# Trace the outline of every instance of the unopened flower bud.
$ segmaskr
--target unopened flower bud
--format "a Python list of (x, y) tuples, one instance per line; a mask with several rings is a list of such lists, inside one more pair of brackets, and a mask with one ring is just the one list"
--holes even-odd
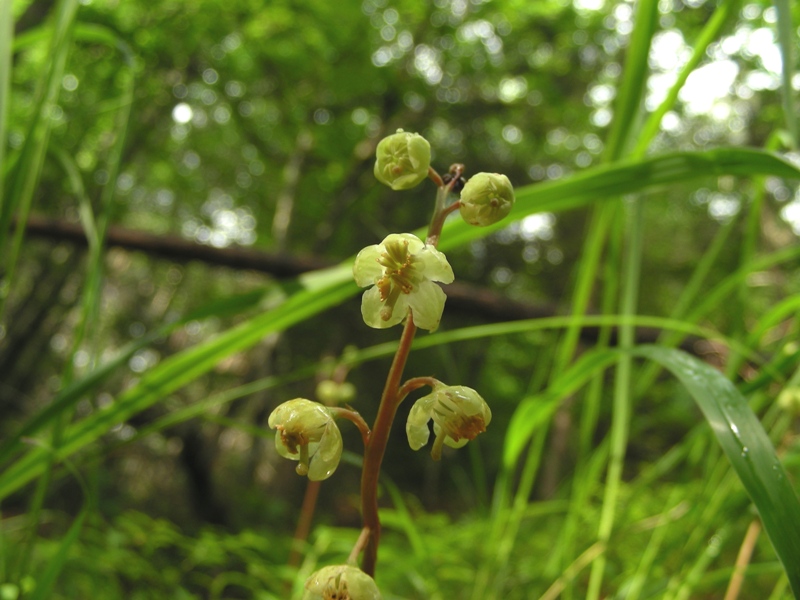
[(317, 481), (327, 479), (337, 468), (343, 449), (343, 444), (341, 434), (329, 409), (321, 404), (302, 398), (298, 398), (279, 405), (269, 416), (268, 424), (271, 429), (278, 429), (275, 439), (277, 452), (282, 456), (291, 460), (299, 461), (296, 471), (301, 475), (307, 475), (310, 480)]
[(348, 565), (326, 566), (310, 576), (305, 585), (306, 590), (303, 600), (381, 600), (381, 594), (373, 579), (368, 575), (356, 567)]
[(433, 419), (435, 439), (431, 453), (434, 460), (439, 460), (443, 444), (456, 448), (460, 448), (485, 430), (491, 419), (491, 412), (485, 401), (474, 389), (464, 386), (449, 386), (438, 383), (430, 394), (417, 400), (409, 413), (406, 429), (409, 444), (413, 450), (418, 450), (427, 443), (430, 435), (428, 422)]
[(396, 133), (389, 136), (380, 141), (376, 150), (377, 159), (374, 168), (375, 177), (381, 182), (395, 190), (406, 190), (414, 187), (427, 178), (431, 160), (431, 152), (429, 142), (419, 134), (406, 132), (399, 128)]
[(339, 382), (328, 379), (320, 381), (316, 388), (316, 395), (320, 402), (330, 406), (351, 402), (355, 396), (356, 392), (355, 386), (351, 383), (347, 382)]
[(480, 226), (486, 226), (494, 224), (506, 217), (510, 212), (515, 200), (513, 188), (509, 180), (505, 175), (493, 173), (477, 173), (467, 181), (461, 193), (460, 202), (460, 212), (463, 219), (471, 225)]
[(780, 407), (784, 410), (791, 413), (800, 413), (800, 387), (788, 387), (783, 389), (779, 395), (777, 400)]

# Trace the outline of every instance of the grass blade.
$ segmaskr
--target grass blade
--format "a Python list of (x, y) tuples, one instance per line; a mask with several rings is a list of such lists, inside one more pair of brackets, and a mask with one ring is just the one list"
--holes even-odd
[(800, 503), (767, 435), (756, 415), (751, 411), (746, 400), (725, 376), (709, 365), (681, 351), (655, 346), (639, 346), (632, 351), (634, 355), (655, 361), (674, 374), (684, 386), (701, 409), (721, 447), (757, 509), (770, 540), (786, 572), (795, 596), (800, 597)]
[(52, 588), (60, 572), (63, 568), (66, 562), (68, 553), (72, 545), (77, 539), (82, 529), (83, 524), (87, 515), (87, 511), (85, 508), (73, 522), (60, 544), (57, 553), (49, 563), (44, 571), (38, 578), (36, 587), (29, 597), (32, 600), (44, 600), (51, 597)]
[(635, 25), (625, 59), (626, 64), (621, 85), (614, 106), (614, 119), (606, 144), (605, 160), (610, 161), (618, 159), (625, 154), (635, 127), (640, 118), (644, 93), (647, 89), (648, 60), (653, 37), (658, 26), (658, 0), (642, 0), (636, 4)]
[(0, 5), (0, 214), (3, 213), (5, 201), (5, 184), (4, 180), (5, 166), (5, 157), (7, 133), (6, 132), (10, 94), (10, 75), (12, 63), (12, 45), (14, 38), (13, 20), (10, 1), (2, 1)]
[(797, 40), (792, 21), (792, 14), (788, 0), (774, 0), (777, 16), (777, 23), (778, 43), (780, 48), (782, 60), (782, 67), (781, 71), (783, 111), (787, 129), (791, 139), (793, 148), (797, 149), (800, 142), (800, 133), (796, 111), (794, 107), (793, 88), (792, 84), (794, 63), (793, 50)]
[(675, 82), (660, 105), (650, 114), (641, 131), (634, 152), (636, 156), (643, 155), (659, 128), (664, 115), (672, 109), (685, 82), (701, 61), (706, 55), (708, 47), (719, 35), (725, 25), (736, 12), (742, 0), (726, 0), (717, 7), (699, 35), (692, 49), (692, 55), (679, 73)]
[(614, 363), (619, 358), (619, 350), (604, 349), (586, 352), (541, 394), (527, 397), (522, 400), (512, 416), (507, 432), (504, 447), (503, 466), (511, 470), (519, 459), (522, 452), (536, 430), (554, 414), (563, 398), (573, 393), (587, 382), (597, 373)]
[(476, 228), (461, 220), (454, 220), (445, 225), (439, 246), (444, 251), (459, 246), (508, 226), (509, 222), (538, 212), (557, 212), (590, 205), (598, 201), (611, 199), (627, 194), (652, 191), (683, 182), (724, 175), (746, 176), (769, 175), (800, 181), (800, 169), (776, 154), (753, 149), (739, 148), (720, 148), (701, 152), (680, 152), (661, 155), (641, 160), (620, 161), (609, 165), (588, 169), (569, 178), (521, 187), (516, 190), (516, 202), (508, 220), (486, 227)]
[[(2, 316), (5, 300), (13, 282), (17, 260), (20, 253), (27, 219), (44, 162), (49, 140), (51, 122), (50, 111), (57, 101), (70, 46), (72, 26), (78, 5), (77, 0), (62, 0), (57, 8), (49, 54), (52, 58), (46, 73), (40, 83), (37, 102), (21, 153), (10, 175), (9, 184), (10, 192), (0, 206), (0, 255), (5, 272), (0, 283), (0, 316)], [(18, 214), (18, 226), (11, 241), (7, 240), (13, 214)], [(4, 169), (6, 165), (0, 164), (0, 168)]]

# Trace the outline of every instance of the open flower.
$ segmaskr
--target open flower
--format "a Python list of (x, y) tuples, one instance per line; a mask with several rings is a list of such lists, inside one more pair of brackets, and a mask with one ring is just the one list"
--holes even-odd
[(353, 269), (355, 281), (360, 287), (375, 286), (365, 292), (362, 299), (362, 315), (366, 324), (374, 328), (387, 328), (402, 322), (408, 314), (409, 307), (413, 312), (413, 320), (418, 327), (432, 331), (438, 328), (446, 297), (442, 289), (433, 282), (451, 283), (454, 279), (453, 271), (444, 255), (431, 245), (426, 245), (413, 234), (390, 234), (379, 244), (366, 247), (357, 255)]
[(342, 437), (330, 411), (324, 405), (302, 398), (296, 398), (280, 405), (269, 415), (268, 424), (271, 429), (277, 429), (278, 433), (275, 438), (277, 452), (282, 456), (291, 460), (299, 461), (296, 471), (301, 475), (308, 475), (309, 479), (315, 481), (327, 479), (335, 470), (340, 460), (343, 448)]
[(481, 396), (473, 389), (463, 386), (449, 386), (438, 383), (430, 394), (417, 400), (409, 414), (406, 430), (410, 446), (414, 450), (418, 450), (427, 443), (430, 435), (428, 421), (433, 419), (435, 439), (431, 454), (434, 460), (439, 460), (443, 444), (456, 448), (460, 448), (485, 430), (491, 419), (491, 411)]
[(347, 565), (336, 565), (323, 568), (311, 575), (305, 585), (306, 590), (303, 600), (381, 600), (381, 595), (373, 579), (368, 575), (356, 567)]
[(374, 166), (374, 174), (379, 181), (395, 190), (406, 190), (414, 187), (427, 178), (431, 159), (430, 143), (419, 134), (406, 132), (399, 128), (396, 133), (388, 136), (380, 141), (376, 149), (376, 162)]

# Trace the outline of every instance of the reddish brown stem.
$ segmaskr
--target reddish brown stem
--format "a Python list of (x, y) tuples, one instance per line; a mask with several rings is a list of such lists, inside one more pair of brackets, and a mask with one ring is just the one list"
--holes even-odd
[(430, 224), (426, 243), (437, 247), (444, 221), (448, 214), (461, 205), (459, 201), (447, 207), (447, 199), (463, 173), (463, 165), (457, 164), (451, 166), (449, 173), (451, 177), (447, 184), (442, 183), (437, 192), (435, 210)]
[(400, 388), (397, 393), (398, 399), (398, 405), (410, 393), (415, 390), (425, 386), (433, 387), (441, 383), (440, 381), (432, 377), (416, 377), (406, 381)]
[(335, 418), (344, 418), (354, 423), (360, 431), (365, 448), (367, 447), (370, 435), (370, 429), (365, 421), (358, 412), (352, 409), (343, 407), (329, 407), (329, 409)]
[(366, 527), (364, 527), (361, 532), (357, 541), (348, 558), (348, 564), (356, 565), (358, 556), (368, 542), (370, 535), (370, 530)]
[(439, 174), (433, 167), (429, 167), (428, 172), (428, 177), (436, 184), (437, 188), (441, 188), (444, 184), (442, 178)]
[(314, 514), (321, 482), (308, 480), (306, 489), (299, 519), (293, 540), (288, 563), (290, 567), (297, 566), (300, 562), (302, 544), (307, 540)]
[(370, 576), (374, 576), (381, 528), (378, 513), (377, 488), (380, 469), (394, 418), (399, 403), (397, 400), (400, 381), (416, 330), (410, 311), (387, 378), (375, 423), (365, 450), (361, 484), (362, 517), (365, 528), (369, 530), (369, 538), (365, 547), (362, 570)]

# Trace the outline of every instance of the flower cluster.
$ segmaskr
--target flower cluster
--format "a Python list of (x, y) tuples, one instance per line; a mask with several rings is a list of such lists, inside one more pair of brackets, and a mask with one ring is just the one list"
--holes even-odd
[[(447, 295), (439, 284), (451, 284), (454, 279), (453, 271), (444, 254), (436, 248), (446, 217), (457, 210), (468, 224), (485, 227), (497, 223), (511, 212), (515, 199), (513, 187), (505, 175), (479, 172), (464, 182), (462, 165), (453, 165), (448, 175), (441, 177), (430, 167), (431, 146), (421, 135), (399, 130), (378, 143), (374, 173), (379, 181), (395, 190), (409, 190), (430, 176), (439, 185), (434, 216), (426, 243), (411, 233), (390, 234), (380, 243), (366, 247), (358, 253), (353, 266), (353, 274), (356, 284), (367, 289), (362, 296), (361, 312), (367, 326), (382, 329), (413, 321), (418, 328), (434, 331), (439, 327)], [(362, 502), (365, 507), (374, 506), (373, 515), (365, 508), (365, 537), (354, 550), (353, 556), (364, 550), (364, 571), (374, 573), (378, 538), (370, 535), (381, 528), (377, 513), (377, 476), (395, 409), (407, 393), (424, 385), (432, 386), (431, 392), (415, 402), (408, 415), (406, 431), (410, 447), (417, 451), (429, 442), (431, 420), (434, 437), (430, 456), (439, 461), (444, 445), (458, 449), (487, 429), (492, 417), (490, 408), (475, 389), (459, 385), (450, 386), (430, 377), (415, 378), (383, 395), (374, 432), (353, 409), (337, 406), (354, 398), (355, 390), (340, 371), (337, 376), (320, 382), (316, 394), (323, 404), (300, 398), (283, 403), (272, 412), (268, 420), (269, 427), (276, 430), (275, 443), (279, 455), (298, 462), (297, 473), (316, 481), (330, 477), (338, 466), (343, 451), (342, 436), (333, 418), (347, 418), (359, 427), (365, 447), (365, 470), (362, 476)], [(304, 600), (380, 600), (381, 595), (372, 577), (354, 565), (325, 566), (306, 580)], [(411, 336), (404, 335), (396, 357), (406, 357), (414, 329), (407, 329)], [(447, 205), (448, 196), (461, 189), (460, 200)], [(369, 452), (378, 447), (380, 454)]]

